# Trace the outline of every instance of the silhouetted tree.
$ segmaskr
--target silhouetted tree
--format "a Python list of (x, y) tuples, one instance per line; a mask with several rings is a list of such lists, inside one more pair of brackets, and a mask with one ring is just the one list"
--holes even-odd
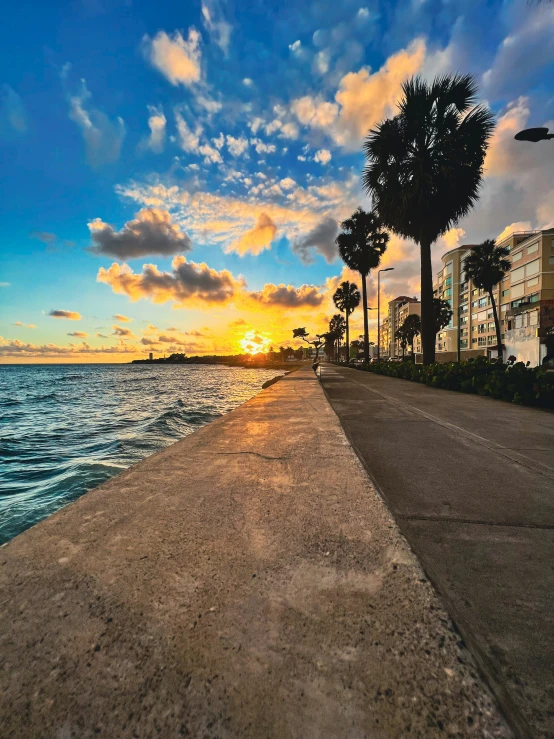
[(389, 235), (382, 228), (381, 222), (373, 212), (368, 213), (359, 207), (350, 217), (341, 223), (342, 232), (338, 236), (336, 240), (341, 258), (348, 267), (360, 273), (362, 281), (362, 294), (364, 317), (364, 362), (369, 363), (369, 334), (367, 308), (367, 289), (366, 278), (370, 271), (378, 266), (382, 255), (386, 250), (389, 239)]
[(420, 246), (421, 266), (421, 309), (423, 361), (427, 364), (435, 360), (435, 339), (433, 305), (433, 280), (431, 258), (431, 245), (470, 211), (478, 199), (483, 177), (483, 164), (488, 143), (494, 128), (494, 116), (485, 106), (476, 105), (477, 85), (472, 75), (456, 75), (438, 76), (431, 84), (417, 76), (404, 83), (398, 115), (381, 123), (369, 133), (364, 145), (367, 162), (362, 178), (364, 188), (372, 197), (375, 210), (384, 225), (400, 235), (414, 240)]
[(397, 339), (400, 339), (402, 346), (402, 341), (404, 341), (411, 346), (412, 361), (415, 360), (414, 344), (415, 338), (421, 333), (421, 322), (420, 317), (416, 314), (409, 314), (405, 319), (397, 331), (395, 335)]
[(324, 341), (320, 335), (316, 335), (316, 338), (312, 340), (308, 339), (309, 334), (304, 327), (303, 327), (293, 329), (293, 338), (299, 338), (309, 344), (313, 346), (316, 350), (315, 362), (319, 361), (318, 360), (319, 354), (319, 350), (324, 343)]
[(357, 285), (348, 281), (343, 281), (333, 295), (333, 300), (337, 308), (345, 314), (346, 328), (346, 360), (348, 363), (350, 356), (349, 327), (349, 317), (358, 305), (359, 306), (361, 297)]
[(453, 315), (453, 311), (448, 301), (438, 297), (433, 297), (433, 303), (434, 317), (435, 335), (437, 334), (449, 324)]
[(329, 332), (335, 335), (336, 343), (336, 360), (340, 362), (340, 346), (343, 335), (344, 336), (346, 329), (346, 325), (345, 320), (342, 315), (338, 314), (334, 314), (329, 323)]
[(508, 258), (509, 252), (508, 247), (497, 246), (493, 240), (488, 239), (471, 250), (464, 263), (465, 280), (471, 279), (474, 286), (487, 292), (490, 298), (492, 307), (496, 333), (498, 358), (502, 361), (503, 357), (500, 322), (493, 292), (494, 288), (499, 284), (504, 276), (511, 269), (511, 264)]

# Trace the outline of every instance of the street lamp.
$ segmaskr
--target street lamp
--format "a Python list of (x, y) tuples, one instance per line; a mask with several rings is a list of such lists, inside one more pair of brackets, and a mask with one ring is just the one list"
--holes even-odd
[(378, 332), (377, 353), (377, 358), (380, 363), (380, 276), (381, 272), (391, 271), (395, 268), (387, 268), (378, 270), (378, 309), (377, 307), (378, 313)]
[(554, 139), (554, 134), (550, 133), (547, 127), (537, 127), (523, 130), (517, 133), (514, 137), (515, 140), (520, 141), (526, 141), (535, 143), (543, 140)]
[[(368, 312), (369, 311), (374, 310), (376, 309), (373, 307), (367, 307)], [(370, 346), (375, 343), (371, 342), (368, 341), (368, 346)]]

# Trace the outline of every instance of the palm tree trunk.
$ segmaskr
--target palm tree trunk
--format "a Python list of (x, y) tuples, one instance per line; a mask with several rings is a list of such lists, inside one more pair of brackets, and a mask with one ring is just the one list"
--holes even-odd
[(421, 338), (423, 358), (423, 364), (432, 364), (435, 360), (435, 343), (436, 339), (433, 298), (433, 283), (431, 253), (431, 243), (423, 240), (420, 244), (421, 268)]
[(350, 347), (349, 340), (349, 314), (348, 307), (345, 311), (346, 331), (346, 356), (345, 358), (347, 365), (349, 361), (349, 345)]
[(364, 318), (364, 360), (365, 364), (369, 364), (369, 334), (368, 321), (367, 300), (367, 296), (366, 275), (361, 273), (362, 283), (362, 295)]
[(501, 332), (497, 309), (496, 304), (494, 298), (493, 291), (491, 288), (489, 294), (491, 301), (495, 326), (497, 342), (497, 351), (498, 357), (501, 362), (503, 361), (503, 356), (501, 336)]

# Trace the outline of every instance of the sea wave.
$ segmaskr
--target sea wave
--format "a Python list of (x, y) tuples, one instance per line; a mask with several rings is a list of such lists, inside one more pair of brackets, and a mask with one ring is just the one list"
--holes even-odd
[(6, 541), (124, 469), (228, 412), (257, 393), (265, 381), (275, 376), (275, 371), (215, 366), (166, 366), (158, 374), (145, 365), (81, 365), (78, 372), (62, 365), (6, 366), (0, 368), (4, 389), (0, 395), (2, 434), (0, 440), (0, 544)]

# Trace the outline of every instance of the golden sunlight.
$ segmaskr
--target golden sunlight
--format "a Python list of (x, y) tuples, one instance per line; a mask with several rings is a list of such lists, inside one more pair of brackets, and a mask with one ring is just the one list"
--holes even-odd
[(269, 338), (261, 335), (255, 331), (248, 331), (245, 335), (239, 342), (242, 352), (250, 354), (267, 353), (271, 342)]

